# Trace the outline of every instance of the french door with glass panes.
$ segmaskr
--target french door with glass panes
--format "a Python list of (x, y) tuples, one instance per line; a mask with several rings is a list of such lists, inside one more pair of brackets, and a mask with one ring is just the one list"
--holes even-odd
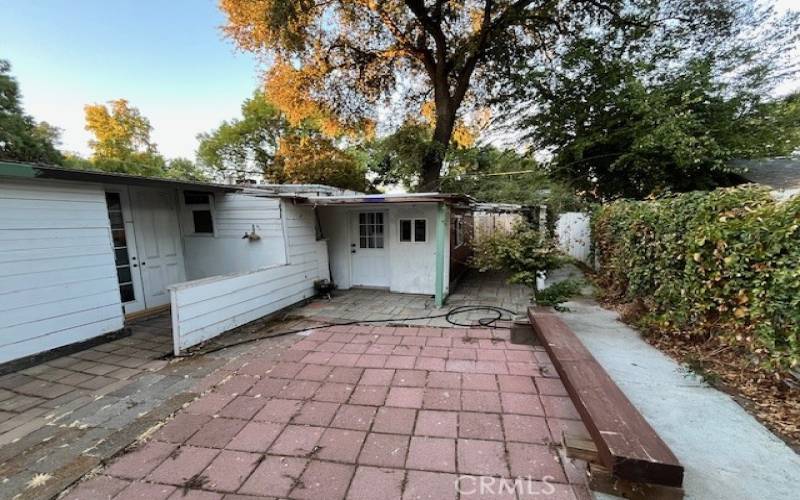
[(351, 214), (350, 228), (351, 234), (351, 286), (376, 287), (389, 287), (390, 283), (389, 277), (388, 254), (387, 214), (379, 211), (371, 211), (367, 212), (355, 212)]

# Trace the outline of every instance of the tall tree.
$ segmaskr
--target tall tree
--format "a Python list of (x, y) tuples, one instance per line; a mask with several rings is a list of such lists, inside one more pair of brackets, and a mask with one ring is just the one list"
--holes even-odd
[(8, 61), (0, 59), (0, 158), (19, 161), (58, 164), (62, 161), (61, 155), (56, 148), (59, 142), (60, 130), (44, 122), (36, 123), (34, 119), (25, 113), (22, 106), (19, 86), (16, 79), (10, 75), (11, 67)]
[(283, 181), (293, 183), (318, 183), (363, 192), (371, 189), (366, 177), (366, 171), (355, 156), (336, 147), (332, 140), (318, 135), (312, 135), (290, 134), (280, 140), (275, 160), (275, 170), (281, 173)]
[[(800, 23), (798, 13), (776, 14), (769, 5), (743, 0), (719, 0), (714, 23), (705, 31), (687, 31), (681, 21), (649, 27), (640, 33), (624, 34), (613, 26), (600, 27), (539, 66), (520, 69), (517, 79), (504, 96), (505, 113), (514, 128), (524, 129), (530, 148), (552, 152), (551, 171), (591, 197), (644, 197), (656, 191), (704, 189), (736, 182), (728, 163), (733, 158), (785, 154), (800, 147), (800, 109), (797, 96), (775, 101), (770, 96), (777, 82), (797, 72), (790, 58), (798, 42)], [(670, 19), (687, 8), (683, 0), (661, 0), (655, 18)]]
[(150, 162), (157, 157), (157, 148), (150, 138), (152, 127), (148, 119), (142, 115), (136, 107), (130, 106), (126, 99), (117, 99), (105, 104), (94, 104), (85, 106), (86, 130), (92, 133), (95, 137), (88, 143), (93, 151), (93, 160), (141, 161)]
[[(355, 149), (362, 151), (377, 184), (401, 184), (408, 189), (417, 189), (420, 182), (420, 165), (424, 162), (435, 128), (435, 111), (430, 101), (422, 105), (420, 115), (407, 117), (402, 125), (392, 133), (380, 138), (373, 138), (356, 145)], [(473, 148), (481, 129), (488, 121), (488, 115), (484, 112), (482, 116), (477, 116), (468, 124), (459, 119), (454, 128), (451, 144), (444, 157), (444, 164), (448, 172), (462, 164), (465, 158), (477, 150)], [(445, 188), (441, 182), (437, 189)]]
[(244, 177), (253, 174), (260, 174), (277, 181), (281, 174), (274, 170), (275, 166), (274, 162), (279, 140), (288, 130), (288, 124), (282, 113), (275, 105), (268, 101), (262, 92), (255, 92), (253, 96), (244, 101), (241, 107), (242, 117), (223, 122), (217, 129), (197, 135), (199, 143), (197, 154), (200, 163), (227, 176)]
[(86, 130), (90, 131), (94, 137), (89, 143), (93, 153), (89, 161), (77, 156), (68, 156), (64, 162), (69, 166), (75, 168), (89, 169), (158, 177), (182, 178), (196, 180), (206, 179), (204, 172), (187, 159), (179, 158), (168, 161), (159, 153), (156, 145), (150, 137), (152, 127), (148, 119), (125, 99), (117, 99), (105, 104), (85, 105)]
[(224, 175), (239, 178), (254, 174), (261, 175), (270, 182), (281, 183), (320, 183), (360, 191), (368, 188), (364, 168), (357, 158), (338, 144), (342, 140), (334, 140), (324, 135), (321, 130), (326, 125), (319, 120), (309, 117), (302, 119), (293, 126), (293, 117), (289, 118), (261, 92), (257, 91), (242, 104), (242, 117), (223, 122), (217, 129), (198, 135), (199, 144), (197, 154), (199, 163)]
[(220, 4), (228, 19), (224, 30), (243, 49), (262, 53), (277, 60), (267, 77), (267, 87), (277, 95), (275, 103), (303, 117), (317, 117), (335, 130), (352, 129), (367, 120), (375, 121), (391, 100), (402, 95), (403, 113), (418, 114), (420, 104), (432, 98), (435, 108), (434, 130), (421, 164), (419, 190), (438, 189), (443, 162), (459, 115), (481, 105), (501, 91), (503, 82), (515, 80), (519, 69), (553, 57), (559, 49), (597, 26), (612, 25), (640, 32), (647, 23), (676, 22), (686, 29), (704, 30), (706, 24), (714, 22), (716, 0), (680, 0), (685, 16), (662, 20), (653, 18), (655, 0), (428, 0), (304, 0), (289, 2), (282, 0), (221, 0)]

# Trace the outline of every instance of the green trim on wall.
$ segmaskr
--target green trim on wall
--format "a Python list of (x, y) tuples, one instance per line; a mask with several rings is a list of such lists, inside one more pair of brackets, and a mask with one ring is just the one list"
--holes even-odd
[(0, 176), (9, 177), (30, 178), (34, 178), (38, 176), (38, 169), (32, 165), (12, 163), (0, 161), (0, 166), (3, 170), (0, 170)]
[(447, 230), (447, 206), (443, 203), (437, 203), (436, 231), (436, 263), (435, 286), (435, 301), (436, 307), (443, 307), (445, 298), (444, 285), (445, 255), (445, 246)]

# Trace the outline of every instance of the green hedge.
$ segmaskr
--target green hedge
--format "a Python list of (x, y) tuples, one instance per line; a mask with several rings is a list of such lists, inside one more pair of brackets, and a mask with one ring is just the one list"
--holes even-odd
[(599, 280), (608, 294), (620, 300), (641, 299), (649, 312), (643, 319), (660, 334), (688, 334), (700, 337), (717, 336), (726, 344), (745, 347), (756, 361), (778, 370), (800, 364), (800, 195), (778, 203), (762, 188), (747, 186), (709, 192), (694, 192), (646, 201), (619, 201), (605, 205), (595, 212), (592, 223), (593, 241), (599, 262)]

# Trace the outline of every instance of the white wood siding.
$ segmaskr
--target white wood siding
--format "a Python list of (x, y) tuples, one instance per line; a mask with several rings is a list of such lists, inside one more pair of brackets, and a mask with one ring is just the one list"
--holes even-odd
[[(220, 275), (246, 272), (277, 264), (285, 264), (287, 261), (282, 224), (280, 200), (233, 193), (216, 193), (214, 201), (214, 235), (187, 235), (183, 238), (184, 244), (184, 258), (188, 280), (193, 280)], [(243, 238), (244, 234), (254, 230), (262, 238), (256, 242)], [(182, 206), (184, 224), (191, 224), (191, 214)]]
[(104, 191), (101, 186), (81, 183), (11, 180), (3, 178), (0, 182), (0, 363), (84, 340), (123, 328), (123, 320)]
[(184, 283), (171, 287), (171, 297), (174, 347), (176, 354), (189, 347), (214, 337), (224, 332), (277, 311), (314, 295), (313, 281), (328, 277), (318, 255), (328, 255), (325, 241), (316, 241), (314, 210), (308, 207), (297, 207), (289, 203), (281, 203), (286, 238), (287, 264), (273, 266), (255, 271), (215, 277)]

